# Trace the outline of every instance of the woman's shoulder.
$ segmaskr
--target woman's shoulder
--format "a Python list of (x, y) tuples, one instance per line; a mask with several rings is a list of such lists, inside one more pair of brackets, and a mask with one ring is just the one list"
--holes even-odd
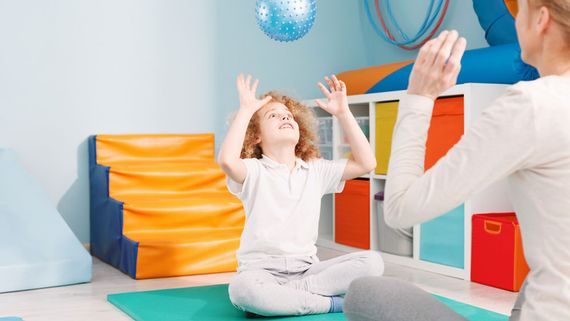
[(491, 111), (498, 108), (502, 110), (508, 111), (508, 110), (520, 112), (533, 112), (540, 103), (544, 100), (543, 98), (547, 92), (551, 91), (550, 87), (552, 87), (549, 80), (540, 77), (539, 79), (527, 81), (521, 81), (507, 87), (503, 95), (501, 95), (493, 105), (497, 108), (490, 108)]
[(508, 91), (509, 91), (513, 94), (532, 96), (548, 96), (552, 93), (556, 93), (556, 96), (561, 95), (566, 97), (570, 97), (570, 77), (566, 77), (554, 75), (542, 77), (529, 81), (521, 81), (509, 87)]
[(566, 125), (556, 125), (561, 122), (567, 124), (570, 120), (570, 110), (567, 105), (570, 101), (570, 78), (558, 76), (547, 76), (531, 81), (522, 81), (510, 87), (507, 94), (509, 96), (507, 109), (525, 115), (529, 115), (532, 119), (537, 131), (541, 136), (548, 135), (548, 133), (556, 132), (562, 128), (566, 128)]
[(519, 101), (524, 105), (531, 106), (535, 109), (545, 112), (549, 110), (557, 110), (561, 108), (567, 110), (567, 105), (570, 100), (570, 77), (566, 77), (554, 75), (539, 78), (531, 81), (522, 81), (510, 87), (507, 93), (515, 98), (519, 98)]

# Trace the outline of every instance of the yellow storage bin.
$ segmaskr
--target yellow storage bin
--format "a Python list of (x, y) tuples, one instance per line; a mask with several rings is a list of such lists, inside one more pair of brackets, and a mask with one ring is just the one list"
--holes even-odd
[(397, 100), (392, 102), (382, 102), (376, 104), (376, 153), (377, 165), (375, 173), (384, 175), (387, 174), (389, 160), (390, 156), (393, 131), (396, 122), (399, 102)]

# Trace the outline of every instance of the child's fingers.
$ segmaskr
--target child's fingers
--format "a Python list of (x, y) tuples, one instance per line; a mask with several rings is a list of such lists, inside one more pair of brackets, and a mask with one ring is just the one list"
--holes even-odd
[(241, 73), (237, 76), (236, 81), (236, 86), (240, 91), (243, 87), (243, 80), (244, 78), (242, 73)]
[(315, 101), (318, 106), (324, 110), (327, 110), (326, 105), (327, 104), (324, 104), (321, 100), (317, 99)]
[(340, 87), (343, 92), (346, 93), (346, 84), (341, 80), (339, 80)]
[(326, 76), (324, 78), (328, 85), (329, 85), (330, 91), (331, 92), (335, 91), (335, 88), (333, 83), (331, 79)]
[(257, 89), (258, 83), (259, 85), (259, 80), (257, 79), (255, 79), (251, 88), (251, 90), (255, 95), (255, 93)]
[(319, 81), (318, 85), (320, 89), (323, 93), (325, 96), (325, 97), (329, 98), (331, 94), (331, 92), (320, 82)]
[(262, 106), (266, 104), (270, 101), (272, 100), (272, 96), (267, 96), (261, 100), (262, 104)]
[(336, 90), (341, 90), (341, 87), (339, 81), (335, 75), (333, 73), (332, 77), (335, 87)]
[(252, 78), (251, 74), (248, 74), (246, 78), (244, 83), (245, 87), (245, 88), (250, 89), (250, 85), (251, 85), (250, 83)]

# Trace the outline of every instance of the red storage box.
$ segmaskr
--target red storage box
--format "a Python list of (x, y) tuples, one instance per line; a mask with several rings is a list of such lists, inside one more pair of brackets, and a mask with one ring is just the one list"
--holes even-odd
[(432, 167), (439, 159), (446, 155), (449, 150), (460, 140), (464, 132), (464, 99), (462, 95), (458, 97), (439, 98), (435, 101), (426, 144), (426, 148), (425, 163), (424, 167), (426, 171)]
[(370, 189), (368, 180), (348, 180), (343, 191), (335, 195), (335, 242), (346, 245), (359, 248), (366, 249), (370, 249)]
[(518, 222), (514, 213), (499, 213), (495, 214), (477, 214), (472, 216), (472, 252), (471, 281), (515, 292), (519, 290), (529, 270), (529, 268), (524, 257), (521, 236)]

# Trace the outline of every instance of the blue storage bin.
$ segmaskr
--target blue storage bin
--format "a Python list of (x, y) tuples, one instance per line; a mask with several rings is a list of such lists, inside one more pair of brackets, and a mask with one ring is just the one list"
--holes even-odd
[(420, 240), (420, 259), (426, 261), (464, 269), (464, 204), (447, 213), (435, 219), (421, 225)]

